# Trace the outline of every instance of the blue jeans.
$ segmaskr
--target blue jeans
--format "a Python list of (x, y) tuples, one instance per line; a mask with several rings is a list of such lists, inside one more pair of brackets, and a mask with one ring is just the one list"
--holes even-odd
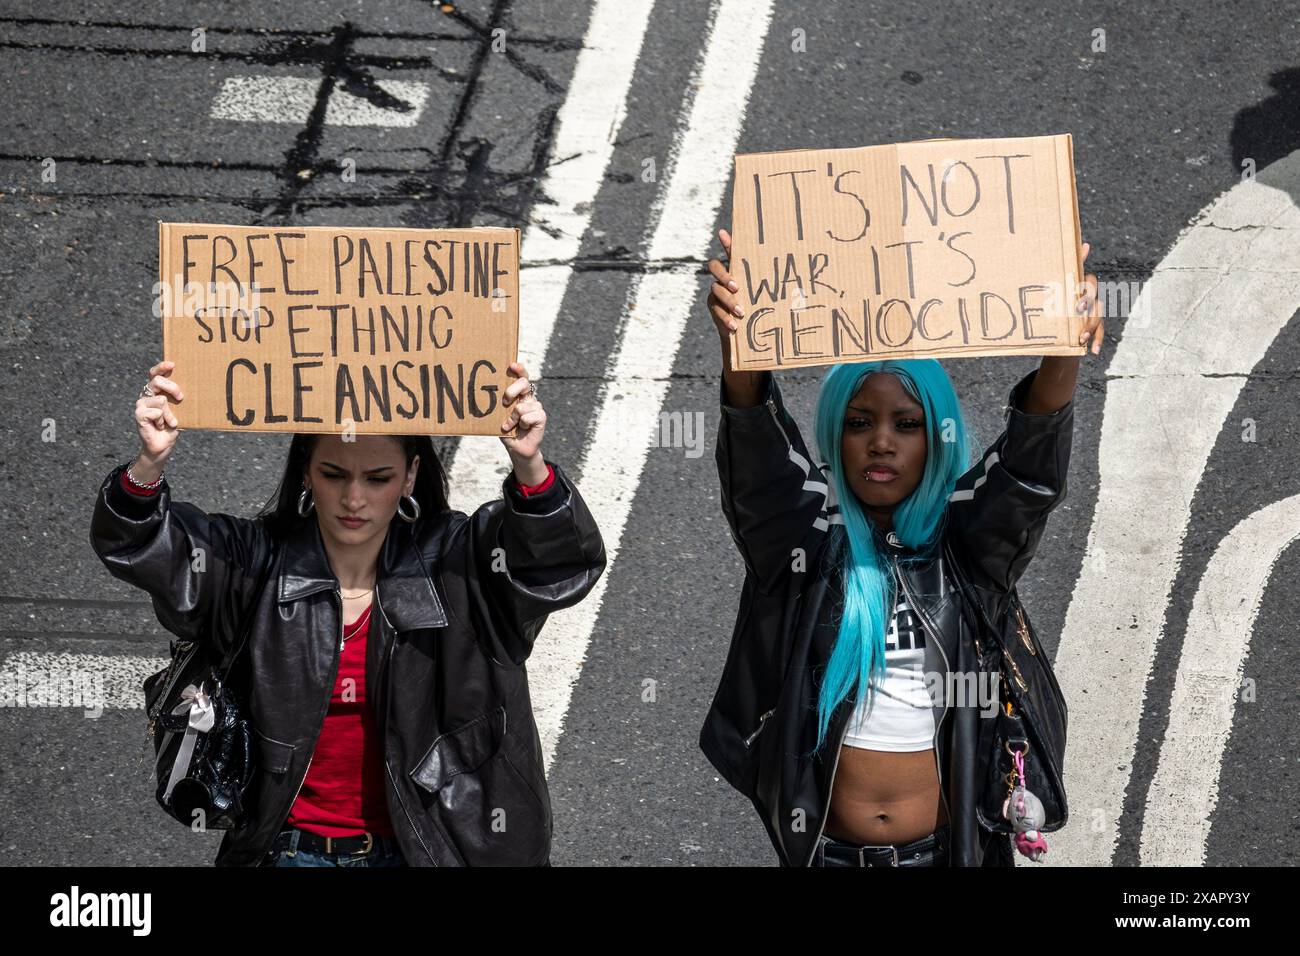
[[(394, 839), (378, 842), (368, 854), (311, 852), (298, 847), (300, 831), (293, 828), (287, 845), (271, 851), (261, 866), (288, 867), (403, 867), (407, 865)], [(385, 850), (386, 843), (390, 848)]]

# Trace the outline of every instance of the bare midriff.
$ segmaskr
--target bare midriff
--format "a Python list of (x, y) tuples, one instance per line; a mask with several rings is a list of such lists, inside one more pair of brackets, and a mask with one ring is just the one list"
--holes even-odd
[(941, 795), (934, 750), (907, 752), (889, 752), (842, 746), (835, 776), (825, 831), (826, 836), (845, 842), (860, 844), (901, 844), (927, 835), (949, 820)]

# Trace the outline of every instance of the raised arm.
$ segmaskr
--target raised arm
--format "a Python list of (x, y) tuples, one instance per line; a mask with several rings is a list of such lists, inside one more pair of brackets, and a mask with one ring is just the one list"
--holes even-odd
[[(1035, 554), (1049, 514), (1065, 496), (1073, 430), (1073, 401), (1080, 356), (1045, 356), (1037, 370), (1021, 379), (1010, 392), (1005, 415), (1006, 427), (975, 465), (957, 481), (949, 500), (948, 536), (974, 585), (980, 591), (991, 619), (997, 619), (1004, 607), (1004, 601)], [(1088, 273), (1076, 307), (1088, 315), (1079, 341), (1098, 355), (1105, 331), (1096, 294), (1096, 276)], [(1084, 243), (1081, 258), (1086, 259), (1091, 247)]]
[(190, 503), (173, 501), (166, 480), (148, 497), (136, 496), (122, 486), (125, 464), (114, 469), (103, 482), (95, 504), (90, 533), (91, 546), (112, 575), (150, 594), (157, 619), (167, 630), (189, 641), (205, 641), (221, 657), (229, 653), (271, 563), (271, 544), (262, 522), (221, 514), (208, 514)]
[(548, 462), (553, 476), (551, 486), (537, 494), (525, 495), (513, 478), (506, 478), (503, 497), (483, 504), (468, 518), (452, 522), (442, 549), (445, 576), (450, 573), (462, 578), (484, 652), (499, 665), (523, 665), (548, 615), (576, 604), (590, 592), (606, 567), (606, 555), (596, 522), (577, 490), (559, 466)]
[[(818, 523), (826, 505), (827, 487), (825, 474), (812, 459), (795, 422), (786, 409), (775, 377), (769, 372), (734, 371), (730, 365), (730, 336), (737, 332), (736, 284), (722, 261), (713, 258), (707, 266), (715, 279), (707, 301), (717, 332), (723, 361), (719, 395), (721, 415), (715, 451), (724, 515), (747, 568), (761, 590), (771, 590), (794, 565), (798, 549), (813, 529), (827, 530), (824, 519)], [(729, 256), (730, 236), (722, 229), (718, 235)]]
[(995, 619), (1006, 598), (1035, 553), (1049, 514), (1066, 495), (1073, 422), (1073, 401), (1055, 411), (1035, 414), (1024, 411), (1025, 396), (1039, 372), (1033, 372), (1021, 379), (1010, 392), (1004, 430), (986, 450), (979, 461), (959, 479), (949, 499), (947, 535), (973, 584), (983, 595), (989, 615)]
[(167, 404), (184, 400), (179, 386), (163, 374), (171, 371), (172, 362), (160, 362), (151, 369), (149, 383), (136, 402), (134, 414), (142, 445), (133, 462), (116, 467), (101, 485), (92, 516), (89, 542), (112, 576), (150, 593), (157, 618), (171, 632), (190, 641), (207, 640), (218, 654), (227, 654), (271, 560), (271, 545), (263, 523), (222, 514), (209, 515), (190, 503), (174, 502), (162, 472), (173, 451), (179, 427)]
[(548, 418), (523, 365), (512, 362), (508, 372), (517, 379), (503, 393), (503, 403), (513, 410), (501, 423), (503, 433), (518, 427), (517, 436), (501, 438), (513, 465), (512, 475), (504, 480), (503, 497), (482, 505), (466, 520), (453, 521), (443, 546), (444, 577), (449, 571), (461, 578), (476, 618), (475, 626), (485, 653), (499, 665), (523, 665), (548, 614), (574, 605), (589, 593), (607, 566), (602, 537), (585, 502), (560, 467), (545, 460), (539, 450)]

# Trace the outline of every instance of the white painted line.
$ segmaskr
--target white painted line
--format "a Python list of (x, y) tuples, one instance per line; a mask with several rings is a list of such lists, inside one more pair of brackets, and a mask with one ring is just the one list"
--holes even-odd
[[(653, 7), (653, 0), (598, 0), (592, 11), (565, 102), (559, 113), (547, 171), (539, 191), (554, 203), (534, 206), (533, 220), (521, 239), (521, 300), (524, 317), (520, 324), (519, 360), (535, 379), (543, 377), (549, 344), (573, 269), (569, 263), (578, 255), (625, 116), (627, 99)], [(530, 693), (548, 770), (575, 682), (579, 675), (587, 644), (565, 637), (581, 628), (573, 618), (580, 608), (571, 608), (550, 616), (528, 662)], [(511, 466), (501, 442), (494, 438), (461, 438), (448, 471), (452, 507), (470, 514), (483, 502), (500, 497), (502, 480)], [(539, 386), (539, 397), (546, 403), (545, 386)], [(586, 481), (582, 493), (590, 500)]]
[[(521, 240), (520, 321), (519, 359), (532, 378), (541, 379), (553, 330), (573, 271), (570, 262), (577, 256), (591, 219), (593, 206), (613, 155), (626, 110), (626, 104), (654, 1), (599, 0), (593, 9), (565, 101), (559, 113), (547, 171), (538, 191), (554, 202), (534, 205), (533, 218)], [(461, 438), (448, 473), (452, 508), (472, 514), (481, 502), (501, 497), (501, 482), (510, 470), (509, 460), (498, 438)], [(534, 697), (535, 712), (547, 706)], [(545, 404), (546, 396), (539, 384), (539, 399)]]
[[(234, 76), (225, 78), (212, 105), (210, 114), (213, 119), (243, 122), (278, 123), (301, 125), (306, 122), (313, 107), (322, 81), (320, 77), (310, 78), (270, 76)], [(325, 124), (332, 126), (414, 127), (419, 120), (429, 93), (429, 86), (424, 82), (385, 80), (376, 84), (387, 93), (409, 106), (407, 110), (390, 109), (377, 106), (335, 85), (326, 108)]]
[(144, 705), (143, 680), (169, 664), (168, 656), (155, 657), (69, 653), (16, 652), (8, 655), (0, 663), (0, 707), (72, 707), (91, 711), (104, 708), (141, 709)]
[(1222, 541), (1207, 566), (1193, 604), (1170, 705), (1170, 720), (1162, 742), (1158, 766), (1147, 796), (1140, 849), (1142, 866), (1203, 866), (1213, 810), (1217, 807), (1222, 760), (1232, 728), (1234, 709), (1255, 622), (1274, 567), (1283, 552), (1300, 534), (1300, 496), (1294, 496), (1261, 509), (1243, 520)]
[[(1291, 199), (1300, 187), (1300, 152), (1263, 169), (1254, 182), (1238, 184), (1205, 209), (1174, 245), (1133, 306), (1136, 313), (1150, 315), (1150, 322), (1129, 321), (1109, 368), (1099, 452), (1100, 490), (1082, 570), (1073, 593), (1054, 667), (1070, 708), (1065, 777), (1071, 820), (1053, 839), (1049, 863), (1110, 866), (1118, 837), (1118, 824), (1136, 750), (1138, 724), (1195, 494), (1214, 445), (1247, 377), (1300, 304), (1300, 216)], [(1154, 795), (1157, 819), (1167, 816), (1160, 793)], [(1185, 847), (1185, 861), (1197, 859), (1197, 848)]]
[(771, 3), (722, 0), (716, 7), (691, 85), (694, 97), (681, 113), (660, 196), (649, 215), (653, 228), (646, 253), (653, 262), (679, 257), (687, 261), (678, 269), (647, 274), (631, 284), (617, 352), (582, 463), (582, 492), (601, 530), (608, 558), (607, 570), (583, 602), (548, 621), (529, 661), (530, 685), (545, 702), (538, 715), (547, 767), (552, 760), (566, 710), (599, 617), (604, 594), (616, 566), (624, 530), (654, 437), (682, 336), (690, 317), (708, 321), (700, 299), (701, 282), (693, 263), (702, 260), (711, 246), (711, 230), (730, 177), (731, 164), (771, 17)]

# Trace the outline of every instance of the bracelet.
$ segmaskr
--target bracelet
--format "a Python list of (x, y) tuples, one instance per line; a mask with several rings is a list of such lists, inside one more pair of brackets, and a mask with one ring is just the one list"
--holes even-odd
[(133, 486), (142, 490), (151, 491), (157, 489), (162, 483), (165, 472), (161, 472), (158, 478), (154, 481), (150, 483), (143, 483), (136, 479), (132, 474), (130, 468), (130, 463), (128, 463), (125, 473), (128, 482)]

